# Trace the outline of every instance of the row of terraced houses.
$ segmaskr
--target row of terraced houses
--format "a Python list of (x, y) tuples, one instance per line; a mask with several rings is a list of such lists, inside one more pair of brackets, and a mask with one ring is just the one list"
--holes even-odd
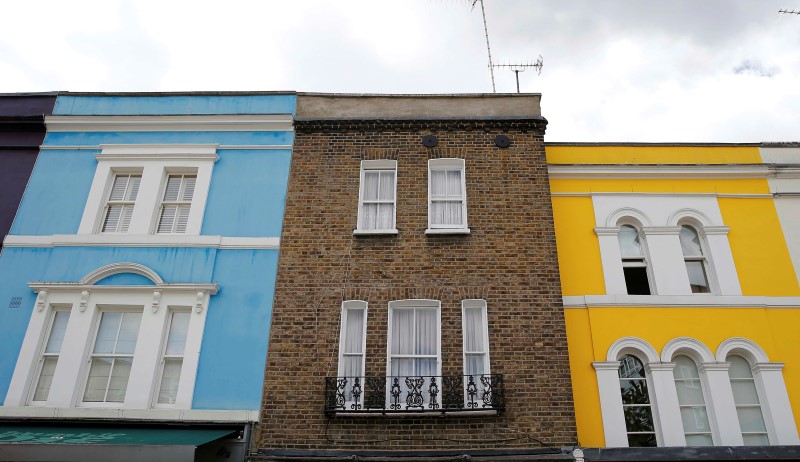
[(772, 460), (800, 458), (800, 143), (547, 143), (539, 94), (359, 95), (282, 92), (90, 93), (0, 94), (0, 382), (0, 460), (82, 461), (459, 460)]

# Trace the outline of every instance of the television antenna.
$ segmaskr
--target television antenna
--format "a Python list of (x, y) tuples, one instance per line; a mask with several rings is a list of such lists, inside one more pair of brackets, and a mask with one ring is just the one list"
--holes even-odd
[(520, 93), (519, 78), (519, 73), (523, 72), (527, 69), (533, 68), (537, 70), (537, 75), (541, 75), (541, 71), (543, 66), (543, 59), (540, 54), (538, 58), (534, 63), (514, 64), (508, 64), (492, 65), (492, 67), (501, 68), (507, 68), (511, 70), (515, 73), (517, 90), (517, 93)]
[[(781, 14), (789, 14), (800, 15), (800, 11), (790, 10), (783, 9), (779, 10), (780, 15)], [(485, 22), (485, 19), (484, 20)]]
[(480, 3), (485, 35), (488, 57), (488, 65), (490, 72), (493, 93), (496, 92), (494, 75), (493, 71), (494, 67), (492, 60), (491, 51), (489, 41), (488, 29), (483, 0), (472, 0), (471, 8), (474, 10), (476, 4)]

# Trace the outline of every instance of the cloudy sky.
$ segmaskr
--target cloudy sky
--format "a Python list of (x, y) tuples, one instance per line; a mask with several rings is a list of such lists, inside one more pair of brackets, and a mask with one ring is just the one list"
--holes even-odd
[[(492, 91), (480, 6), (472, 10), (470, 0), (390, 0), (190, 1), (168, 0), (32, 1), (0, 2), (0, 92), (55, 91), (295, 90), (300, 91), (363, 93), (471, 93)], [(744, 142), (800, 140), (800, 15), (777, 14), (779, 9), (800, 10), (800, 0), (484, 0), (494, 63), (534, 62), (540, 54), (545, 60), (541, 76), (532, 70), (520, 74), (521, 91), (543, 93), (542, 109), (549, 122), (547, 141), (667, 141)], [(499, 69), (495, 71), (497, 92), (516, 92), (513, 71)]]

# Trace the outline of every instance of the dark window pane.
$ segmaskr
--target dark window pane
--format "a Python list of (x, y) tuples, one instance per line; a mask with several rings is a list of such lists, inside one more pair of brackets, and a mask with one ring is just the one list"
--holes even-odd
[(628, 441), (629, 447), (656, 447), (657, 445), (655, 434), (628, 434)]
[(632, 355), (625, 355), (620, 359), (619, 378), (645, 378), (644, 368), (642, 362), (636, 357)]
[(650, 295), (651, 293), (648, 279), (646, 269), (645, 267), (623, 267), (624, 275), (628, 294), (635, 295)]
[(626, 423), (626, 428), (628, 432), (653, 432), (654, 430), (653, 418), (650, 406), (629, 406), (624, 408), (624, 415)]
[(620, 386), (623, 404), (649, 404), (649, 398), (647, 388), (646, 380), (620, 380)]

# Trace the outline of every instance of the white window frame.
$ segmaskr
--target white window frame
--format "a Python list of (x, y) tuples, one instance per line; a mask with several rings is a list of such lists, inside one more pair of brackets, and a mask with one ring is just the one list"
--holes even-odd
[(484, 358), (484, 375), (491, 375), (490, 362), (490, 351), (488, 331), (488, 312), (486, 299), (466, 299), (462, 301), (462, 356), (463, 372), (464, 376), (468, 376), (467, 367), (467, 355), (466, 346), (467, 342), (466, 335), (466, 309), (480, 309), (482, 318), (483, 327), (482, 334), (485, 347)]
[[(337, 380), (345, 377), (344, 365), (343, 359), (345, 355), (344, 350), (346, 335), (347, 318), (350, 310), (363, 310), (364, 313), (362, 325), (362, 336), (361, 355), (362, 357), (360, 375), (362, 392), (357, 403), (352, 401), (346, 401), (347, 408), (350, 409), (351, 404), (363, 405), (364, 396), (363, 391), (366, 388), (364, 383), (366, 360), (366, 345), (367, 333), (368, 311), (368, 302), (359, 300), (348, 300), (342, 302), (340, 318), (340, 325), (339, 346), (338, 359)], [(352, 387), (353, 383), (348, 383), (347, 386)]]
[[(175, 409), (191, 409), (200, 350), (210, 296), (218, 292), (217, 284), (172, 284), (164, 282), (152, 269), (133, 263), (117, 263), (95, 270), (77, 283), (29, 283), (30, 287), (38, 294), (8, 391), (4, 405), (20, 407), (30, 405), (27, 401), (36, 382), (39, 357), (46, 338), (47, 324), (55, 310), (70, 309), (70, 317), (46, 406), (60, 408), (86, 408), (89, 416), (92, 408), (139, 409), (153, 408), (153, 395), (161, 383), (155, 379), (160, 375), (162, 341), (153, 342), (152, 338), (163, 339), (168, 328), (167, 318), (171, 307), (192, 307), (191, 316)], [(83, 402), (83, 395), (89, 370), (90, 359), (100, 320), (100, 313), (107, 310), (130, 310), (134, 308), (143, 312), (124, 403), (105, 403)], [(150, 278), (154, 285), (118, 286), (95, 284), (102, 279), (119, 273), (134, 273)]]
[(130, 179), (133, 177), (139, 177), (139, 189), (141, 186), (141, 171), (134, 170), (130, 171), (115, 170), (111, 178), (106, 196), (105, 203), (101, 218), (98, 224), (98, 233), (127, 233), (127, 230), (122, 231), (118, 229), (123, 220), (123, 215), (121, 212), (119, 221), (117, 225), (117, 229), (113, 231), (107, 231), (103, 229), (111, 207), (119, 205), (125, 207), (130, 206), (132, 210), (131, 215), (135, 209), (136, 203), (136, 198), (129, 200), (130, 199), (112, 200), (111, 195), (113, 191), (113, 186), (117, 178), (127, 176), (128, 180), (125, 190), (126, 193), (130, 185)]
[[(379, 159), (381, 160), (365, 160), (361, 161), (359, 185), (359, 199), (357, 215), (357, 224), (356, 228), (353, 232), (354, 235), (374, 235), (399, 234), (396, 226), (397, 204), (397, 194), (398, 174), (397, 161), (393, 160)], [(393, 203), (392, 224), (391, 228), (383, 229), (362, 229), (364, 202), (365, 175), (367, 171), (393, 171), (395, 179), (394, 184), (393, 201), (384, 201), (381, 203)]]
[[(686, 226), (692, 228), (698, 236), (698, 240), (701, 248), (702, 256), (687, 256), (682, 253), (684, 264), (689, 261), (698, 261), (702, 262), (703, 267), (709, 288), (709, 292), (705, 293), (693, 293), (693, 295), (718, 295), (720, 291), (711, 255), (703, 225), (695, 220), (680, 219), (677, 224), (680, 227)], [(687, 281), (688, 279), (688, 269), (686, 269), (687, 273)], [(691, 286), (689, 290), (691, 293)]]
[[(428, 227), (424, 234), (469, 234), (470, 230), (468, 226), (467, 203), (465, 160), (456, 158), (445, 158), (441, 159), (430, 159), (428, 163)], [(432, 172), (436, 170), (460, 170), (462, 202), (462, 211), (463, 223), (460, 225), (438, 224), (432, 224), (433, 210), (432, 185)]]
[[(175, 230), (178, 224), (178, 216), (177, 211), (172, 225), (172, 229), (168, 232), (159, 232), (158, 229), (161, 223), (162, 212), (165, 206), (189, 207), (189, 217), (191, 217), (192, 209), (195, 207), (194, 200), (197, 184), (197, 173), (196, 169), (184, 169), (177, 171), (174, 169), (168, 169), (165, 173), (160, 190), (160, 198), (157, 210), (153, 222), (153, 228), (150, 234), (169, 235), (184, 235), (188, 233)], [(166, 201), (165, 198), (170, 177), (180, 177), (181, 181), (178, 198), (173, 201)], [(187, 200), (180, 200), (180, 192), (182, 192), (185, 186), (185, 181), (186, 177), (195, 177), (195, 190), (191, 199)], [(188, 231), (188, 222), (187, 227), (186, 231)]]
[[(66, 312), (72, 317), (68, 307), (62, 306), (51, 306), (49, 310), (46, 330), (42, 336), (42, 339), (38, 354), (39, 358), (28, 395), (27, 404), (31, 406), (44, 406), (47, 400), (38, 401), (34, 401), (35, 393), (41, 378), (41, 374), (46, 357), (59, 357), (61, 354), (61, 347), (57, 354), (50, 354), (46, 353), (46, 348), (50, 338), (56, 319), (58, 312)], [(62, 349), (63, 347), (63, 339), (62, 341)]]
[[(179, 355), (167, 355), (166, 350), (170, 332), (175, 313), (188, 313), (191, 317), (191, 307), (179, 307), (171, 306), (168, 308), (167, 323), (164, 330), (161, 349), (161, 360), (158, 367), (159, 371), (154, 388), (154, 392), (151, 405), (155, 408), (174, 408), (176, 404), (163, 403), (158, 402), (162, 383), (166, 360), (177, 357)], [(184, 346), (184, 350), (180, 357), (182, 361), (181, 370), (181, 377), (183, 374), (183, 365), (186, 360), (186, 346)], [(187, 344), (188, 342), (188, 333), (187, 331)], [(180, 378), (179, 385), (178, 389), (180, 389)], [(176, 395), (176, 402), (177, 404), (177, 393)], [(191, 326), (191, 318), (190, 323)]]
[[(159, 218), (159, 213), (167, 177), (171, 174), (193, 174), (197, 176), (186, 232), (181, 234), (192, 236), (200, 235), (214, 164), (219, 158), (216, 152), (219, 145), (211, 144), (138, 144), (136, 145), (103, 145), (101, 153), (96, 155), (98, 162), (79, 228), (78, 234), (113, 234), (117, 240), (123, 241), (131, 236), (153, 235)], [(115, 175), (129, 173), (142, 174), (141, 181), (129, 229), (126, 233), (101, 233), (106, 204)]]
[(623, 256), (620, 248), (620, 260), (623, 271), (623, 279), (622, 283), (625, 287), (625, 294), (629, 294), (627, 286), (627, 282), (624, 278), (624, 267), (644, 267), (649, 287), (650, 295), (657, 295), (656, 283), (651, 261), (648, 242), (640, 222), (630, 217), (625, 217), (618, 222), (617, 227), (617, 243), (619, 246), (619, 233), (623, 226), (632, 227), (638, 235), (641, 252), (641, 256), (637, 257)]

